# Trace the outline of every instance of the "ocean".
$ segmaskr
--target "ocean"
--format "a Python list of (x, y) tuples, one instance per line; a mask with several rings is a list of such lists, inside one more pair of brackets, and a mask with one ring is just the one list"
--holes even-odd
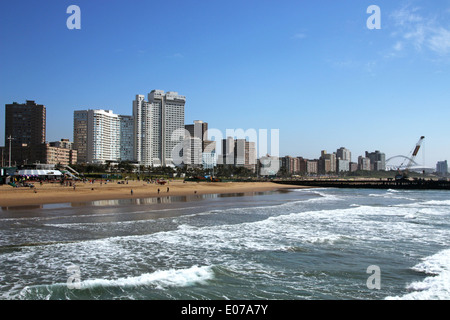
[(101, 300), (121, 299), (148, 300), (323, 300), (450, 299), (450, 191), (418, 191), (347, 189), (294, 189), (249, 194), (205, 195), (56, 204), (32, 207), (3, 208), (0, 212), (0, 300), (78, 299)]

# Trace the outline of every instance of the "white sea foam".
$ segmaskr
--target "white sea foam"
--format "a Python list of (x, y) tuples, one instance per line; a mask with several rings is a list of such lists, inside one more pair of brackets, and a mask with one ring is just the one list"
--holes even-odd
[(429, 201), (423, 202), (420, 204), (424, 205), (441, 206), (450, 206), (450, 200), (431, 200)]
[(404, 208), (414, 208), (420, 210), (421, 213), (429, 215), (446, 215), (450, 213), (450, 200), (435, 200), (420, 202), (416, 200), (416, 201), (412, 203), (402, 204), (396, 204), (391, 207)]
[(318, 189), (294, 189), (293, 191), (306, 194), (309, 195), (314, 195), (315, 197), (307, 200), (301, 201), (304, 202), (318, 202), (335, 201), (339, 201), (343, 200), (343, 198), (333, 194), (327, 193), (328, 188), (322, 188)]
[[(421, 225), (412, 225), (407, 221), (414, 216), (416, 211), (409, 208), (394, 208), (361, 206), (342, 209), (311, 211), (302, 211), (298, 203), (287, 209), (295, 209), (300, 210), (289, 214), (268, 217), (261, 220), (237, 224), (229, 224), (198, 227), (190, 225), (188, 221), (178, 226), (177, 230), (169, 230), (146, 235), (137, 235), (119, 236), (97, 240), (90, 240), (77, 243), (57, 244), (31, 248), (21, 253), (32, 255), (42, 254), (46, 256), (50, 252), (58, 252), (72, 256), (77, 256), (86, 261), (97, 255), (101, 255), (104, 262), (115, 261), (119, 257), (132, 254), (134, 258), (153, 256), (181, 256), (198, 252), (201, 248), (212, 250), (230, 249), (234, 251), (245, 250), (277, 250), (291, 245), (298, 246), (303, 243), (324, 244), (330, 244), (351, 239), (362, 240), (383, 240), (389, 237), (397, 239), (408, 237), (412, 234), (422, 234), (415, 231)], [(392, 224), (382, 220), (377, 220), (381, 215), (389, 219), (403, 216), (408, 219)], [(423, 237), (418, 237), (413, 241), (425, 241)], [(440, 239), (445, 240), (444, 235), (435, 234)], [(17, 253), (13, 254), (17, 259)]]
[(384, 197), (387, 195), (383, 194), (369, 194), (370, 197)]
[(450, 299), (450, 250), (447, 249), (429, 257), (424, 258), (423, 261), (412, 268), (415, 271), (424, 273), (430, 275), (422, 281), (414, 282), (408, 285), (406, 289), (411, 292), (402, 296), (388, 297), (386, 299), (424, 300), (446, 300)]
[(387, 192), (377, 193), (373, 193), (369, 194), (369, 197), (375, 197), (389, 199), (398, 199), (414, 201), (417, 199), (412, 198), (409, 192), (405, 192), (404, 190), (395, 190), (389, 189), (385, 191)]
[(152, 223), (156, 221), (153, 219), (146, 219), (144, 220), (138, 220), (122, 221), (118, 221), (96, 222), (74, 223), (69, 223), (47, 224), (43, 224), (43, 226), (60, 228), (73, 229), (85, 229), (94, 227), (98, 227), (114, 225), (115, 226), (126, 225), (144, 223)]
[(398, 190), (392, 189), (388, 189), (387, 192), (396, 193), (401, 192)]
[[(123, 289), (144, 286), (151, 286), (157, 289), (163, 289), (171, 287), (185, 287), (199, 284), (203, 284), (214, 278), (214, 272), (211, 266), (193, 266), (186, 269), (178, 269), (160, 270), (150, 273), (143, 274), (135, 277), (126, 277), (115, 279), (95, 279), (80, 281), (78, 290), (88, 290), (102, 287), (104, 288), (119, 287)], [(53, 290), (68, 288), (66, 283), (57, 283), (50, 285), (43, 285), (27, 286), (20, 292), (19, 297), (23, 299), (29, 297), (37, 296), (44, 299), (50, 298)]]
[(122, 278), (112, 280), (102, 279), (86, 280), (81, 282), (81, 289), (97, 287), (132, 287), (153, 285), (158, 288), (175, 287), (184, 287), (192, 285), (206, 283), (205, 282), (214, 278), (214, 272), (211, 266), (205, 266), (201, 267), (193, 266), (186, 269), (179, 269), (161, 270), (151, 273), (143, 274), (139, 276)]

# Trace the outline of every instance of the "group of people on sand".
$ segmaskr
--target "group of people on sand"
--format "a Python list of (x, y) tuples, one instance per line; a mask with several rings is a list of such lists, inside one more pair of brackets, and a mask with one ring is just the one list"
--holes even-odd
[[(161, 191), (159, 187), (157, 190), (157, 191), (159, 195)], [(170, 190), (169, 187), (167, 187), (167, 192), (166, 190), (167, 194)], [(133, 195), (133, 189), (131, 189), (131, 195)], [(198, 192), (195, 190), (194, 193), (195, 194)]]
[[(157, 191), (159, 195), (161, 191), (159, 187), (157, 190)], [(167, 192), (166, 190), (167, 194), (170, 190), (169, 187), (167, 187)], [(131, 189), (131, 194), (133, 194), (133, 189)]]

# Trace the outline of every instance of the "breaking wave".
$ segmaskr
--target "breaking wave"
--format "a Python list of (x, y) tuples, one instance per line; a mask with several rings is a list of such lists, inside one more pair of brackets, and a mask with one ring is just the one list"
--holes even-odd
[(410, 292), (402, 296), (388, 297), (387, 299), (392, 300), (396, 299), (401, 300), (446, 300), (450, 299), (450, 250), (444, 250), (436, 254), (425, 258), (424, 257), (423, 261), (412, 268), (414, 271), (426, 274), (427, 276), (424, 280), (411, 283), (405, 288)]
[(74, 283), (78, 286), (70, 289), (66, 283), (58, 283), (50, 285), (38, 285), (25, 287), (20, 293), (20, 298), (25, 299), (51, 299), (54, 294), (61, 297), (61, 291), (65, 291), (65, 297), (72, 291), (75, 293), (79, 290), (81, 291), (86, 290), (91, 291), (101, 289), (118, 288), (123, 289), (140, 287), (145, 286), (151, 287), (155, 289), (165, 289), (171, 287), (185, 287), (198, 284), (204, 284), (209, 280), (214, 279), (214, 272), (212, 266), (194, 266), (184, 269), (177, 269), (161, 270), (132, 277), (124, 277), (116, 279), (95, 279), (80, 281), (78, 284)]

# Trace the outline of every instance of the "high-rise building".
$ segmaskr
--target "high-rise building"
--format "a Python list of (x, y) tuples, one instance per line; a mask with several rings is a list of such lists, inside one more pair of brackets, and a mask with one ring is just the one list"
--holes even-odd
[(323, 174), (334, 173), (336, 172), (336, 155), (335, 153), (331, 154), (328, 153), (324, 150), (322, 150), (320, 160), (319, 158), (318, 169), (319, 173)]
[(178, 145), (182, 144), (184, 139), (184, 124), (185, 114), (184, 112), (186, 97), (180, 95), (176, 92), (165, 92), (161, 90), (152, 90), (148, 95), (148, 103), (142, 95), (137, 95), (133, 103), (134, 131), (134, 156), (137, 162), (145, 166), (174, 166), (175, 162), (173, 157)]
[(151, 129), (150, 108), (143, 95), (136, 95), (136, 98), (133, 102), (134, 135), (133, 151), (134, 155), (134, 160), (141, 164), (146, 166), (151, 165), (151, 153), (150, 155), (151, 147), (150, 145), (151, 141)]
[(78, 157), (78, 161), (83, 163), (87, 162), (87, 144), (88, 118), (88, 114), (87, 110), (81, 110), (79, 111), (74, 111), (73, 138), (73, 147), (77, 152)]
[(25, 104), (19, 104), (15, 102), (6, 106), (5, 131), (5, 137), (8, 142), (6, 150), (9, 156), (9, 137), (11, 137), (11, 165), (18, 165), (43, 164), (54, 164), (67, 165), (75, 163), (77, 158), (77, 152), (72, 149), (72, 143), (67, 139), (61, 139), (61, 141), (46, 143), (46, 110), (45, 106), (36, 104), (35, 101), (27, 100)]
[(339, 158), (336, 161), (336, 171), (337, 173), (346, 172), (350, 171), (350, 162), (347, 160), (343, 160)]
[(46, 110), (45, 106), (36, 104), (35, 101), (27, 100), (25, 104), (19, 104), (15, 102), (5, 105), (5, 146), (9, 146), (9, 141), (8, 139), (11, 135), (11, 146), (34, 146), (42, 144), (46, 142)]
[(350, 162), (351, 162), (351, 154), (350, 150), (347, 149), (343, 147), (342, 147), (337, 150), (336, 155), (337, 159), (346, 160)]
[(110, 110), (90, 110), (80, 110), (74, 112), (74, 141), (73, 146), (78, 152), (78, 162), (95, 163), (101, 164), (110, 161), (120, 161), (120, 124), (119, 115), (115, 114)]
[(336, 150), (336, 171), (337, 173), (346, 172), (350, 171), (351, 155), (351, 151), (343, 147), (340, 148)]
[(244, 152), (245, 154), (244, 163), (244, 167), (254, 172), (255, 172), (256, 168), (257, 160), (256, 142), (251, 142), (245, 141), (245, 148)]
[(207, 139), (208, 123), (198, 120), (194, 120), (194, 124), (190, 124), (186, 125), (185, 126), (186, 131), (189, 132), (190, 137), (195, 137), (201, 139), (202, 141), (206, 141)]
[(302, 157), (297, 157), (299, 164), (299, 169), (298, 173), (302, 175), (303, 175), (307, 173), (307, 159), (305, 159)]
[(371, 163), (370, 158), (366, 157), (359, 156), (358, 159), (358, 170), (369, 171), (371, 170)]
[[(44, 163), (47, 161), (46, 152), (46, 110), (45, 106), (36, 104), (35, 101), (27, 100), (25, 104), (20, 104), (16, 102), (5, 105), (5, 142), (6, 158), (11, 161), (11, 165), (17, 165), (35, 163)], [(11, 145), (11, 155), (9, 151)]]
[(225, 164), (234, 165), (235, 163), (234, 155), (235, 153), (235, 146), (233, 137), (226, 137), (228, 138), (222, 140), (222, 154), (220, 158), (219, 159), (219, 164)]
[(202, 153), (203, 155), (202, 148), (202, 141), (200, 138), (194, 137), (187, 137), (183, 142), (183, 163), (188, 166), (191, 167), (200, 167), (202, 164), (203, 158)]
[(448, 175), (448, 164), (446, 159), (445, 161), (441, 161), (437, 162), (436, 168), (436, 172), (440, 175), (444, 175), (442, 176)]
[(207, 146), (209, 146), (207, 152), (210, 154), (206, 157), (209, 167), (211, 162), (211, 157), (216, 154), (211, 154), (213, 150), (211, 145), (212, 141), (207, 140), (208, 123), (198, 120), (197, 120), (192, 124), (185, 125), (186, 135), (183, 150), (184, 156), (183, 160), (185, 164), (192, 166), (198, 166), (203, 165), (203, 155)]
[(132, 116), (123, 115), (119, 115), (120, 129), (120, 161), (134, 161), (134, 120)]
[(284, 167), (286, 171), (286, 173), (291, 175), (300, 173), (300, 158), (296, 157), (287, 156), (280, 158), (281, 162), (281, 167)]
[(376, 150), (376, 151), (370, 153), (366, 151), (366, 158), (370, 158), (371, 170), (378, 171), (385, 171), (386, 167), (385, 154), (380, 152), (381, 151)]
[(244, 139), (233, 139), (231, 136), (226, 139), (222, 139), (222, 149), (221, 164), (232, 165), (237, 167), (242, 166), (246, 168), (255, 172), (256, 168), (257, 161), (256, 150), (256, 143), (247, 141)]
[(312, 175), (318, 174), (318, 166), (319, 160), (307, 160), (306, 166), (306, 170), (307, 174)]

